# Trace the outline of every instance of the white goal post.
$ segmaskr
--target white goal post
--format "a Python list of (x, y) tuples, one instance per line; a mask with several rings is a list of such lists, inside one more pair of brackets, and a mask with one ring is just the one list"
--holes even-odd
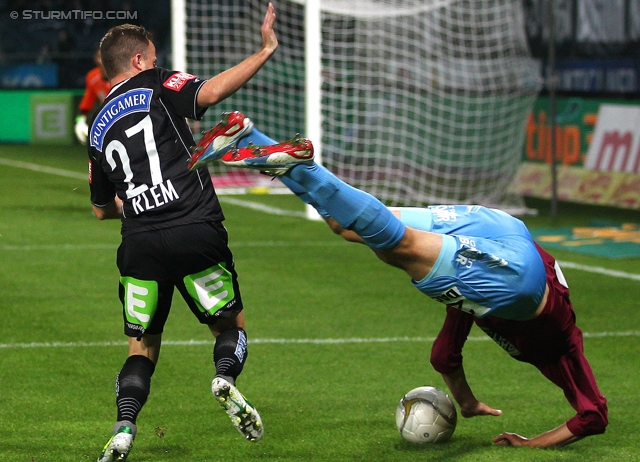
[[(521, 0), (275, 0), (279, 49), (261, 71), (242, 90), (208, 112), (205, 125), (214, 124), (223, 110), (242, 110), (265, 133), (281, 141), (300, 133), (312, 140), (323, 164), (348, 183), (370, 192), (388, 205), (417, 205), (451, 203), (472, 203), (502, 207), (522, 204), (506, 192), (521, 162), (526, 122), (541, 86), (539, 63), (531, 57), (525, 34)], [(268, 0), (172, 0), (173, 67), (205, 77), (215, 75), (257, 50), (262, 42), (259, 31)]]

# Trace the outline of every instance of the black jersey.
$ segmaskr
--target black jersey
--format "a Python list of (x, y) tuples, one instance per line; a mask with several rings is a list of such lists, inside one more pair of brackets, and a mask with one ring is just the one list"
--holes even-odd
[(191, 223), (223, 220), (223, 214), (206, 166), (191, 172), (187, 167), (190, 156), (189, 148), (195, 144), (185, 118), (200, 119), (207, 109), (196, 106), (197, 95), (204, 81), (190, 74), (155, 68), (144, 71), (114, 87), (92, 119), (89, 134), (89, 179), (92, 204), (101, 207), (108, 205), (116, 194), (123, 202), (122, 236), (135, 232), (171, 227)]

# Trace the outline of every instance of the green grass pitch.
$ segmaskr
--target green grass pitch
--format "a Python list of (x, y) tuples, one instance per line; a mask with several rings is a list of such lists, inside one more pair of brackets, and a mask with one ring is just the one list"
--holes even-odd
[[(245, 303), (250, 343), (247, 365), (237, 384), (263, 415), (266, 437), (257, 444), (245, 442), (210, 394), (212, 339), (206, 328), (199, 325), (178, 296), (175, 301), (149, 400), (138, 420), (139, 432), (129, 461), (419, 461), (639, 461), (637, 434), (640, 387), (640, 346), (640, 281), (565, 268), (580, 326), (586, 334), (585, 349), (602, 390), (609, 400), (610, 424), (605, 435), (588, 438), (566, 448), (545, 450), (493, 446), (491, 439), (505, 430), (531, 437), (558, 425), (574, 414), (560, 392), (531, 366), (515, 362), (475, 327), (465, 350), (465, 364), (469, 381), (479, 399), (504, 412), (501, 417), (460, 418), (453, 438), (445, 445), (413, 446), (401, 440), (394, 423), (396, 403), (405, 392), (420, 385), (445, 386), (428, 361), (432, 340), (441, 326), (445, 310), (412, 288), (405, 274), (380, 262), (365, 247), (340, 241), (324, 224), (294, 216), (278, 216), (237, 205), (222, 197)], [(0, 462), (95, 461), (108, 437), (115, 417), (114, 380), (127, 354), (117, 290), (116, 249), (120, 239), (118, 221), (100, 222), (90, 213), (84, 149), (0, 145), (0, 399)], [(560, 224), (586, 224), (596, 212), (603, 218), (638, 220), (638, 213), (562, 206)], [(638, 260), (610, 260), (555, 251), (558, 260), (640, 274)], [(298, 212), (305, 208), (294, 196), (246, 196), (233, 198)], [(69, 176), (17, 166), (16, 161), (72, 172)], [(525, 219), (531, 227), (550, 225), (542, 203), (541, 216)]]

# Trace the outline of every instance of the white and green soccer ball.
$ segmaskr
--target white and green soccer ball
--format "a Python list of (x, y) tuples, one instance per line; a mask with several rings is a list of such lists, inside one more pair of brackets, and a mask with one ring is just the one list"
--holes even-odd
[(399, 402), (396, 412), (396, 424), (400, 433), (405, 440), (415, 444), (438, 443), (446, 441), (453, 435), (456, 427), (457, 417), (456, 406), (446, 393), (434, 387), (428, 386), (422, 386), (409, 391)]

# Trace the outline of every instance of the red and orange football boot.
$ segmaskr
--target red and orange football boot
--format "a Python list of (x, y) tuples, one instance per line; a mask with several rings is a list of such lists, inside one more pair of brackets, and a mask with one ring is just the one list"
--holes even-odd
[(220, 159), (226, 153), (230, 150), (235, 148), (239, 140), (250, 134), (253, 128), (253, 122), (239, 111), (223, 113), (221, 121), (211, 129), (204, 133), (202, 137), (193, 151), (188, 167), (191, 170)]
[(314, 150), (311, 141), (298, 135), (295, 138), (281, 143), (267, 146), (259, 147), (252, 145), (230, 151), (223, 155), (221, 159), (222, 163), (228, 166), (258, 170), (268, 175), (279, 176), (298, 164), (312, 164), (314, 157)]

